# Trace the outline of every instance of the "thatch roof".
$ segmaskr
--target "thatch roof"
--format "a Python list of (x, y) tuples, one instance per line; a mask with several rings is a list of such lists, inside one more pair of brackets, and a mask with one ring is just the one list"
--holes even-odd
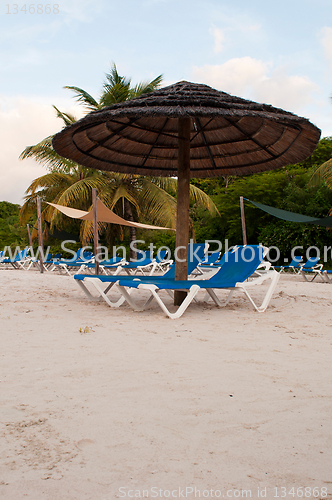
[(117, 104), (92, 113), (57, 134), (53, 140), (53, 147), (59, 154), (87, 167), (118, 172), (157, 176), (177, 176), (178, 140), (178, 117), (191, 117), (190, 165), (192, 177), (208, 177), (232, 175), (243, 175), (278, 168), (290, 163), (296, 163), (305, 159), (313, 152), (320, 138), (320, 130), (306, 119), (269, 105), (260, 104), (233, 96), (204, 85), (185, 82), (180, 82), (132, 100)]

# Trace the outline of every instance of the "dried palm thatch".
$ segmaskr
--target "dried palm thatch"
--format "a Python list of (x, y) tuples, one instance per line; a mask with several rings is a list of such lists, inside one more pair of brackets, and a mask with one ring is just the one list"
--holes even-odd
[(260, 104), (230, 95), (207, 86), (183, 81), (137, 98), (105, 108), (101, 111), (93, 112), (56, 135), (53, 140), (53, 146), (57, 153), (82, 165), (98, 169), (152, 176), (176, 176), (178, 169), (178, 118), (190, 116), (190, 165), (191, 177), (211, 177), (233, 175), (244, 175), (278, 168), (290, 163), (295, 163), (305, 159), (313, 152), (320, 138), (320, 130), (306, 119), (269, 105)]

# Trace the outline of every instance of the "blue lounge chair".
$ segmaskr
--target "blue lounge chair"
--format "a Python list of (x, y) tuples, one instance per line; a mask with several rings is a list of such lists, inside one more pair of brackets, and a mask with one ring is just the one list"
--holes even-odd
[[(110, 259), (99, 261), (99, 268), (102, 273), (106, 275), (108, 275), (108, 271), (116, 269), (116, 275), (118, 270), (121, 265), (126, 263), (126, 260), (122, 257), (116, 256)], [(95, 262), (89, 262), (85, 264), (82, 264), (79, 270), (79, 273), (85, 273), (88, 271), (94, 271), (95, 267)]]
[(327, 284), (328, 283), (332, 283), (332, 270), (325, 270), (321, 269), (320, 271), (317, 271), (321, 276)]
[(81, 268), (81, 266), (91, 262), (94, 260), (94, 254), (91, 252), (86, 252), (82, 249), (79, 249), (74, 256), (70, 259), (54, 260), (53, 265), (50, 269), (50, 272), (57, 268), (61, 272), (63, 271), (70, 276), (72, 276), (70, 270), (74, 269), (76, 273), (76, 271)]
[[(120, 278), (121, 280), (130, 282), (134, 277), (132, 276), (107, 276), (97, 275), (75, 274), (74, 278), (76, 282), (84, 292), (89, 299), (94, 300), (98, 300), (102, 298), (112, 307), (119, 307), (126, 299), (122, 296), (116, 302), (112, 302), (107, 295)], [(188, 270), (188, 275), (190, 275), (196, 268), (200, 261), (204, 259), (204, 254), (205, 244), (192, 244), (192, 251), (189, 251)], [(145, 283), (154, 283), (156, 279), (160, 280), (169, 279), (173, 280), (175, 277), (175, 265), (174, 263), (170, 265), (168, 272), (161, 276), (142, 276), (138, 279)], [(85, 284), (90, 283), (98, 293), (97, 297), (92, 294)]]
[(142, 275), (146, 275), (152, 276), (157, 270), (161, 271), (165, 271), (165, 266), (167, 267), (172, 264), (173, 260), (167, 258), (167, 250), (159, 252), (155, 258), (147, 257), (142, 261), (134, 262), (130, 262), (123, 266), (119, 270), (116, 274), (120, 274), (121, 270), (125, 270), (129, 275), (136, 275), (139, 271)]
[[(46, 271), (51, 271), (54, 267), (56, 262), (61, 258), (61, 254), (59, 253), (54, 255), (52, 254), (47, 254), (45, 255), (46, 259), (44, 260), (43, 261), (43, 266)], [(31, 265), (36, 266), (40, 271), (40, 261), (35, 258), (33, 258), (30, 264), (28, 270), (31, 266)]]
[[(319, 257), (310, 257), (305, 264), (301, 265), (299, 271), (298, 269), (298, 273), (302, 275), (306, 281), (314, 281), (314, 280), (319, 274), (323, 281), (326, 281), (322, 275), (322, 272), (323, 264), (319, 264)], [(308, 275), (312, 275), (312, 279), (308, 279)]]
[(20, 269), (27, 270), (26, 266), (30, 264), (31, 263), (31, 259), (28, 255), (30, 251), (30, 247), (26, 247), (21, 251), (16, 254), (15, 257), (11, 258), (5, 258), (5, 252), (0, 262), (2, 264), (9, 264), (16, 269)]
[(303, 257), (301, 256), (294, 256), (294, 257), (289, 265), (281, 266), (270, 266), (274, 269), (280, 272), (280, 273), (284, 271), (293, 271), (295, 272), (300, 269)]
[[(140, 250), (137, 251), (139, 258), (135, 261), (126, 262), (120, 266), (116, 273), (116, 274), (120, 274), (123, 270), (129, 275), (135, 275), (139, 272), (144, 275), (146, 271), (150, 271), (150, 274), (153, 274), (155, 268), (154, 264), (156, 263), (156, 259), (148, 255), (148, 253)], [(166, 252), (163, 253), (166, 255)]]
[[(172, 319), (180, 318), (200, 290), (205, 290), (215, 303), (219, 307), (227, 304), (235, 290), (238, 288), (242, 289), (254, 307), (259, 312), (264, 312), (268, 306), (278, 281), (280, 275), (274, 270), (269, 271), (256, 278), (250, 279), (263, 259), (263, 247), (253, 247), (254, 255), (252, 259), (248, 262), (243, 252), (246, 247), (242, 247), (231, 253), (227, 254), (225, 261), (216, 274), (206, 280), (202, 279), (179, 281), (155, 277), (154, 281), (150, 283), (146, 283), (142, 278), (134, 278), (130, 281), (121, 279), (116, 283), (123, 296), (130, 305), (136, 310), (145, 310), (154, 297), (166, 315)], [(159, 295), (160, 290), (170, 291), (179, 290), (183, 290), (188, 292), (187, 297), (179, 307), (175, 313), (171, 313)], [(249, 293), (248, 289), (253, 286), (261, 284), (268, 279), (272, 280), (261, 305), (257, 306)], [(142, 307), (136, 304), (127, 288), (135, 288), (149, 291), (151, 295)], [(225, 304), (222, 304), (216, 295), (215, 290), (226, 289), (230, 290)]]
[(221, 253), (219, 252), (213, 252), (210, 254), (205, 256), (204, 260), (197, 266), (195, 274), (198, 275), (204, 274), (203, 273), (211, 270), (211, 267), (217, 265), (217, 262), (220, 258)]

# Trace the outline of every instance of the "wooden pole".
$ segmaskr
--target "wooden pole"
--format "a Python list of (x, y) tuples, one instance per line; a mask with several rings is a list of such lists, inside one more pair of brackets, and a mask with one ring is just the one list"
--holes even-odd
[(92, 191), (93, 216), (93, 224), (94, 244), (95, 266), (95, 274), (98, 275), (99, 273), (99, 264), (98, 251), (99, 247), (98, 228), (98, 224), (97, 203), (97, 192), (96, 188), (93, 188)]
[(27, 224), (27, 228), (29, 243), (31, 250), (32, 252), (32, 240), (31, 235), (30, 228), (29, 224)]
[(243, 197), (241, 195), (240, 197), (240, 201), (241, 219), (242, 225), (243, 243), (245, 245), (247, 245), (247, 241), (246, 226), (245, 218), (244, 207)]
[[(178, 123), (178, 166), (177, 203), (176, 247), (175, 274), (175, 280), (186, 280), (188, 271), (188, 252), (189, 230), (189, 201), (190, 179), (190, 137), (191, 117), (180, 117)], [(174, 294), (174, 305), (181, 305), (188, 292), (176, 290)]]
[(37, 198), (37, 210), (38, 230), (38, 240), (39, 252), (40, 272), (42, 273), (44, 272), (43, 257), (44, 259), (43, 248), (43, 237), (42, 226), (41, 205), (41, 201), (39, 195)]

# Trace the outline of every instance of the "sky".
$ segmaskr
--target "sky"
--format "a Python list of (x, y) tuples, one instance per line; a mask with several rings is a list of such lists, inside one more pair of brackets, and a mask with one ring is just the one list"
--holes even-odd
[(83, 116), (83, 109), (75, 101), (73, 93), (63, 86), (76, 86), (84, 89), (97, 99), (100, 94), (105, 76), (114, 62), (120, 74), (131, 78), (133, 84), (163, 75), (163, 86), (183, 80), (205, 84), (234, 95), (281, 108), (307, 118), (322, 130), (322, 137), (332, 136), (332, 0), (143, 0), (55, 0), (59, 3), (14, 3), (10, 0), (0, 0), (0, 200), (22, 204), (26, 189), (35, 178), (47, 173), (46, 168), (32, 160), (19, 160), (19, 155), (24, 149), (61, 130), (63, 122), (56, 117), (52, 104), (64, 112), (71, 112), (78, 118)]

